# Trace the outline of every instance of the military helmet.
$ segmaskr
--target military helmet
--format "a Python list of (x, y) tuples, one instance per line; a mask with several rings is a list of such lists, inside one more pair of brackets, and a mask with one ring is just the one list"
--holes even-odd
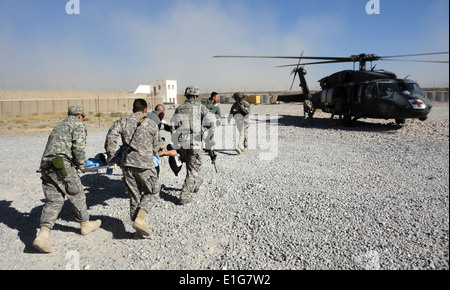
[(233, 99), (236, 99), (234, 100), (238, 99), (239, 101), (243, 101), (244, 99), (244, 93), (240, 92), (236, 92), (233, 96)]
[(184, 96), (189, 97), (195, 96), (193, 97), (199, 96), (200, 92), (198, 88), (199, 87), (193, 86), (191, 85), (186, 88)]

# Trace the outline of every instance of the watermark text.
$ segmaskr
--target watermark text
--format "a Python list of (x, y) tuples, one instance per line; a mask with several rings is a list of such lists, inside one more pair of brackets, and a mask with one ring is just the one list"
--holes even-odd
[(367, 2), (366, 7), (366, 13), (370, 15), (376, 14), (377, 15), (381, 14), (380, 13), (381, 8), (380, 7), (380, 0), (371, 0)]
[(80, 13), (80, 0), (69, 0), (66, 5), (65, 10), (67, 14), (72, 15), (74, 14), (79, 15)]
[[(175, 114), (170, 122), (175, 129), (171, 137), (171, 141), (175, 149), (201, 149), (230, 150), (247, 148), (250, 149), (258, 150), (260, 160), (274, 160), (278, 155), (278, 115), (274, 114), (269, 114), (249, 115), (243, 116), (239, 114), (234, 116), (230, 115), (225, 116), (224, 121), (216, 115), (210, 114), (202, 120), (198, 117), (193, 117), (190, 119), (186, 114)], [(194, 108), (193, 116), (199, 116), (198, 108)]]

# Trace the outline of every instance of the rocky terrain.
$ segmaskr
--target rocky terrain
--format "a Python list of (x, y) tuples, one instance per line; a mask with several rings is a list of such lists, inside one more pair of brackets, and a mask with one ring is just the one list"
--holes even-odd
[[(101, 229), (85, 237), (79, 235), (79, 224), (74, 221), (71, 205), (67, 202), (50, 237), (55, 252), (50, 254), (37, 254), (32, 246), (39, 223), (44, 198), (37, 170), (49, 133), (6, 136), (0, 137), (0, 156), (2, 172), (0, 180), (0, 269), (78, 269), (225, 270), (370, 269), (449, 269), (449, 118), (431, 118), (424, 122), (410, 120), (401, 128), (391, 120), (361, 120), (355, 127), (343, 127), (338, 120), (330, 120), (329, 115), (319, 114), (312, 125), (303, 123), (301, 105), (273, 105), (269, 106), (252, 106), (253, 126), (259, 126), (251, 150), (240, 155), (227, 147), (219, 152), (216, 174), (207, 154), (203, 155), (203, 186), (192, 204), (180, 206), (178, 200), (185, 174), (183, 170), (178, 177), (173, 174), (165, 158), (162, 162), (160, 181), (164, 186), (157, 204), (146, 219), (154, 234), (148, 239), (135, 241), (129, 215), (129, 202), (122, 182), (120, 169), (116, 169), (112, 175), (89, 173), (81, 175), (92, 219), (102, 219)], [(87, 156), (92, 157), (102, 152), (107, 128), (88, 130)], [(263, 122), (256, 123), (257, 115), (264, 116)], [(224, 123), (224, 132), (232, 127)], [(215, 138), (226, 136), (218, 133)]]

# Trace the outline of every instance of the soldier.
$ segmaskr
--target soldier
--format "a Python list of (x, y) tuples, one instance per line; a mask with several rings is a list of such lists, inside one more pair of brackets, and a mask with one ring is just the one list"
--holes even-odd
[(53, 250), (49, 240), (49, 234), (56, 221), (64, 203), (66, 196), (72, 204), (74, 209), (76, 220), (81, 223), (81, 233), (83, 236), (88, 234), (99, 228), (101, 224), (100, 220), (89, 222), (90, 217), (88, 213), (83, 185), (78, 174), (85, 164), (85, 153), (87, 132), (85, 124), (82, 122), (85, 117), (84, 109), (80, 106), (70, 106), (68, 109), (68, 118), (57, 125), (50, 134), (41, 162), (40, 166), (43, 191), (46, 198), (46, 202), (42, 212), (40, 223), (40, 232), (32, 244), (39, 252), (46, 253), (51, 253)]
[(146, 117), (147, 111), (147, 102), (142, 99), (136, 99), (133, 104), (133, 114), (119, 119), (110, 128), (105, 141), (105, 148), (108, 159), (108, 163), (114, 163), (115, 153), (118, 147), (118, 138), (121, 137), (122, 144), (119, 154), (121, 157), (120, 165), (124, 176), (123, 180), (125, 184), (127, 192), (130, 198), (130, 217), (133, 223), (133, 227), (136, 231), (135, 238), (143, 238), (151, 235), (151, 231), (147, 226), (145, 222), (146, 216), (150, 211), (160, 190), (156, 169), (153, 160), (158, 151), (160, 146), (159, 139), (159, 131), (157, 125)]
[(210, 98), (208, 99), (204, 99), (202, 100), (202, 104), (208, 108), (212, 114), (214, 114), (221, 118), (221, 115), (219, 99), (219, 94), (216, 92), (212, 92)]
[(148, 118), (154, 121), (157, 125), (159, 129), (163, 129), (166, 131), (171, 132), (171, 127), (163, 120), (165, 115), (165, 106), (161, 104), (158, 104), (155, 108), (155, 110), (147, 113), (147, 118)]
[[(221, 115), (219, 99), (219, 94), (216, 92), (212, 92), (210, 98), (208, 99), (202, 99), (202, 104), (209, 109), (210, 113), (212, 114), (211, 119), (213, 115), (214, 116), (215, 126), (220, 126), (221, 124)], [(207, 136), (208, 140), (206, 140), (207, 148), (209, 144), (209, 146), (211, 150), (213, 150), (214, 142), (214, 127), (206, 126), (205, 129), (208, 130), (209, 135)]]
[[(244, 100), (244, 93), (238, 92), (233, 95), (235, 102), (232, 106), (230, 112), (228, 123), (230, 123), (231, 117), (235, 118), (236, 123), (239, 134), (239, 141), (237, 145), (236, 151), (239, 155), (243, 152), (248, 151), (248, 132), (250, 109), (250, 104)], [(243, 144), (243, 149), (240, 148), (241, 144)]]
[(198, 192), (203, 182), (200, 172), (202, 165), (201, 155), (202, 147), (202, 124), (209, 111), (205, 106), (199, 103), (196, 99), (199, 95), (199, 89), (194, 86), (188, 86), (185, 91), (186, 102), (179, 106), (176, 110), (171, 122), (176, 130), (172, 136), (172, 140), (174, 147), (179, 153), (181, 160), (186, 163), (186, 167), (187, 173), (180, 197), (180, 204), (183, 205), (192, 202), (193, 195)]

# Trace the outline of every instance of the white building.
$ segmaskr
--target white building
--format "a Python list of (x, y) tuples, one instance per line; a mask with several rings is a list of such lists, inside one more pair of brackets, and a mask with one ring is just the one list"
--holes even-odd
[(162, 98), (164, 103), (171, 104), (177, 104), (177, 81), (173, 80), (157, 80), (159, 81), (150, 82), (149, 85), (140, 85), (136, 90), (134, 94), (145, 94), (149, 96), (147, 97)]
[(150, 86), (146, 85), (139, 85), (139, 86), (134, 93), (135, 94), (144, 94), (150, 96)]
[(150, 91), (150, 96), (153, 97), (162, 97), (164, 102), (164, 103), (177, 104), (177, 81), (173, 80), (157, 80), (159, 81), (151, 82), (149, 83)]

